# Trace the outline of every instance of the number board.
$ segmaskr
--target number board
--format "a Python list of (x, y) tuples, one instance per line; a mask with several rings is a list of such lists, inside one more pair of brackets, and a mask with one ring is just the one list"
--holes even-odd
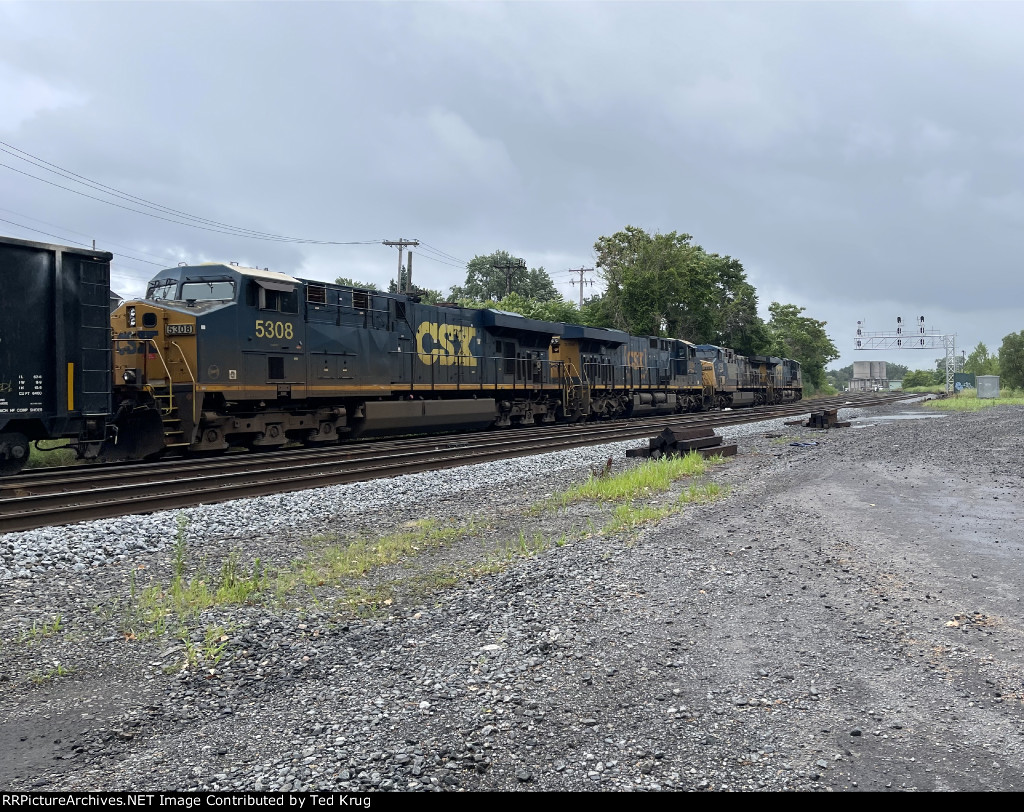
[(194, 335), (195, 331), (195, 324), (166, 324), (166, 335), (170, 336), (183, 335)]

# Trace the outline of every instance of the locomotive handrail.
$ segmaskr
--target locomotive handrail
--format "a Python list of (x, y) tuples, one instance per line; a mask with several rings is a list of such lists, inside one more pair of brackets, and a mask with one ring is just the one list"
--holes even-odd
[[(180, 346), (174, 341), (170, 341), (171, 345), (177, 349), (182, 360), (184, 366), (190, 377), (192, 389), (192, 436), (190, 441), (190, 445), (195, 442), (198, 432), (198, 421), (196, 412), (197, 404), (197, 382), (195, 377)], [(173, 386), (171, 392), (173, 399)]]
[[(160, 346), (154, 338), (137, 338), (113, 337), (113, 343), (131, 341), (136, 344), (142, 342), (152, 346), (165, 374), (167, 383), (168, 413), (172, 410), (174, 403), (173, 378)], [(192, 437), (190, 444), (195, 441), (198, 428), (198, 421), (196, 417), (196, 387), (197, 383), (183, 351), (177, 342), (171, 341), (171, 345), (177, 349), (181, 358), (181, 362), (187, 371), (192, 382)], [(155, 389), (149, 384), (147, 374), (147, 381), (145, 385), (153, 394), (155, 399), (162, 397), (156, 394)]]

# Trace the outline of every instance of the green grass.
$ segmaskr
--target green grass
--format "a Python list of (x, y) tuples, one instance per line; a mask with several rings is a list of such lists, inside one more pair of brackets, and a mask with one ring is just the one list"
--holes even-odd
[[(70, 448), (66, 448), (67, 440), (39, 440), (39, 448), (31, 445), (29, 455), (25, 465), (26, 469), (66, 466), (75, 464), (78, 460), (77, 453)], [(47, 451), (43, 451), (39, 449), (54, 449)]]
[(606, 534), (612, 534), (625, 530), (633, 530), (645, 525), (659, 521), (679, 512), (684, 504), (695, 503), (706, 503), (722, 497), (728, 491), (716, 483), (699, 482), (691, 484), (683, 489), (672, 504), (659, 507), (646, 504), (637, 504), (631, 501), (616, 507), (610, 520), (601, 531)]
[(333, 541), (330, 537), (319, 537), (312, 540), (318, 546), (307, 558), (292, 565), (289, 569), (280, 571), (275, 575), (275, 592), (286, 596), (300, 586), (309, 588), (337, 583), (348, 578), (363, 576), (379, 567), (396, 563), (422, 551), (446, 546), (457, 538), (474, 530), (473, 522), (464, 526), (440, 525), (434, 520), (422, 520), (409, 530), (370, 539), (359, 539), (341, 544), (323, 543)]
[(67, 666), (57, 663), (54, 668), (44, 671), (31, 672), (28, 676), (29, 681), (38, 687), (58, 678), (69, 676), (75, 673), (76, 668)]
[[(335, 535), (309, 538), (304, 556), (283, 566), (265, 568), (259, 559), (244, 565), (237, 551), (232, 551), (218, 569), (189, 565), (186, 540), (187, 520), (182, 516), (178, 520), (170, 558), (171, 572), (168, 581), (139, 585), (133, 572), (129, 582), (129, 608), (124, 618), (124, 635), (130, 639), (150, 639), (172, 634), (178, 636), (184, 647), (184, 668), (211, 668), (221, 660), (230, 632), (219, 626), (207, 626), (201, 634), (203, 611), (233, 605), (324, 601), (343, 614), (367, 617), (387, 611), (397, 600), (423, 600), (427, 596), (456, 585), (462, 578), (500, 572), (518, 560), (598, 533), (592, 518), (586, 526), (548, 538), (543, 532), (520, 532), (510, 538), (497, 537), (497, 546), (488, 546), (479, 561), (446, 564), (432, 571), (417, 571), (388, 580), (368, 583), (362, 579), (382, 567), (410, 562), (409, 569), (417, 566), (414, 560), (455, 542), (497, 528), (470, 520), (460, 524), (427, 520), (411, 523), (400, 531), (374, 537), (339, 540)], [(551, 497), (543, 504), (559, 507), (586, 500), (619, 503), (605, 532), (634, 528), (677, 512), (683, 504), (714, 499), (723, 492), (718, 485), (698, 481), (689, 484), (665, 507), (642, 504), (650, 498), (667, 491), (680, 479), (699, 476), (722, 458), (705, 459), (694, 453), (685, 456), (649, 461), (615, 476), (595, 471), (588, 482)]]
[(1006, 405), (1024, 406), (1024, 391), (1011, 388), (1001, 389), (999, 398), (979, 399), (975, 390), (967, 390), (944, 399), (928, 401), (923, 404), (928, 408), (941, 411), (977, 411), (995, 406)]
[[(300, 594), (311, 596), (315, 602), (317, 588), (344, 586), (346, 581), (363, 577), (379, 567), (397, 563), (422, 551), (443, 547), (458, 537), (476, 530), (473, 521), (461, 526), (442, 526), (431, 520), (419, 521), (407, 530), (375, 538), (336, 543), (334, 537), (322, 536), (311, 539), (309, 555), (285, 567), (267, 569), (258, 558), (249, 567), (242, 565), (238, 551), (232, 551), (217, 571), (202, 565), (191, 575), (187, 573), (186, 519), (179, 517), (172, 553), (172, 574), (168, 584), (158, 583), (139, 588), (133, 571), (129, 584), (129, 610), (123, 633), (130, 639), (148, 639), (174, 632), (181, 638), (186, 650), (186, 665), (208, 664), (219, 660), (220, 650), (214, 640), (227, 633), (207, 637), (202, 647), (193, 641), (190, 631), (203, 611), (217, 607), (273, 601), (283, 603)], [(396, 586), (405, 583), (400, 580), (374, 587), (348, 586), (334, 604), (349, 613), (362, 616), (374, 614), (393, 601)], [(423, 576), (420, 592), (430, 581), (437, 586), (450, 582), (451, 575), (436, 574)]]
[(16, 644), (24, 644), (31, 645), (51, 636), (55, 635), (63, 631), (63, 620), (61, 614), (56, 614), (51, 621), (40, 624), (33, 622), (32, 626), (19, 634), (13, 641)]
[(620, 502), (667, 491), (676, 480), (686, 477), (701, 476), (706, 472), (709, 466), (720, 462), (721, 458), (706, 459), (693, 451), (683, 456), (677, 456), (647, 461), (622, 473), (612, 476), (592, 476), (585, 482), (551, 498), (554, 505), (565, 506), (583, 501)]
[(248, 570), (242, 567), (238, 552), (232, 552), (218, 571), (201, 571), (191, 577), (176, 573), (168, 585), (154, 584), (138, 591), (132, 583), (133, 600), (126, 636), (132, 638), (158, 637), (187, 622), (196, 619), (202, 611), (218, 606), (237, 605), (254, 602), (256, 598), (266, 592), (270, 576), (263, 567), (260, 560), (256, 559)]

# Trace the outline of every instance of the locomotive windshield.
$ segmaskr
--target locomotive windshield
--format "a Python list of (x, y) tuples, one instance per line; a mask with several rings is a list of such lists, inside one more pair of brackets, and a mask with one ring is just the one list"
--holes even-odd
[(178, 284), (176, 280), (162, 280), (160, 281), (154, 281), (150, 283), (147, 291), (146, 298), (153, 300), (174, 300)]
[(178, 291), (179, 281), (174, 279), (155, 280), (150, 283), (147, 290), (146, 298), (152, 300), (187, 301), (221, 301), (234, 299), (235, 285), (234, 280), (223, 278), (214, 278), (210, 279), (192, 279), (181, 283), (180, 295)]
[(198, 301), (207, 300), (234, 300), (235, 281), (228, 279), (205, 279), (196, 281), (187, 281), (182, 284), (180, 299), (185, 301), (194, 300)]

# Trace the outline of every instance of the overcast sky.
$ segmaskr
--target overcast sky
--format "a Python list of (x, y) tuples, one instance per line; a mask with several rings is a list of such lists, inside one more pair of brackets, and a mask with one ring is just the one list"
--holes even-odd
[[(567, 297), (577, 297), (568, 269), (594, 266), (594, 240), (628, 226), (690, 233), (705, 249), (741, 259), (759, 294), (762, 316), (771, 301), (793, 302), (827, 325), (845, 363), (883, 359), (928, 368), (941, 353), (854, 353), (856, 320), (875, 330), (894, 328), (897, 314), (957, 334), (957, 350), (984, 342), (995, 351), (1006, 333), (1024, 330), (1020, 265), (1024, 240), (1024, 48), (1024, 5), (1005, 3), (200, 3), (0, 2), (0, 141), (100, 184), (194, 217), (260, 232), (337, 242), (418, 238), (413, 277), (422, 286), (445, 290), (464, 281), (466, 259), (503, 249), (549, 271)], [(92, 241), (115, 254), (114, 288), (136, 296), (155, 272), (180, 261), (233, 260), (319, 280), (347, 276), (386, 285), (397, 269), (397, 250), (376, 244), (320, 246), (249, 239), (193, 219), (200, 229), (135, 213), (138, 203), (121, 199), (117, 208), (22, 174), (112, 200), (7, 153), (0, 153), (0, 234), (52, 242)]]

